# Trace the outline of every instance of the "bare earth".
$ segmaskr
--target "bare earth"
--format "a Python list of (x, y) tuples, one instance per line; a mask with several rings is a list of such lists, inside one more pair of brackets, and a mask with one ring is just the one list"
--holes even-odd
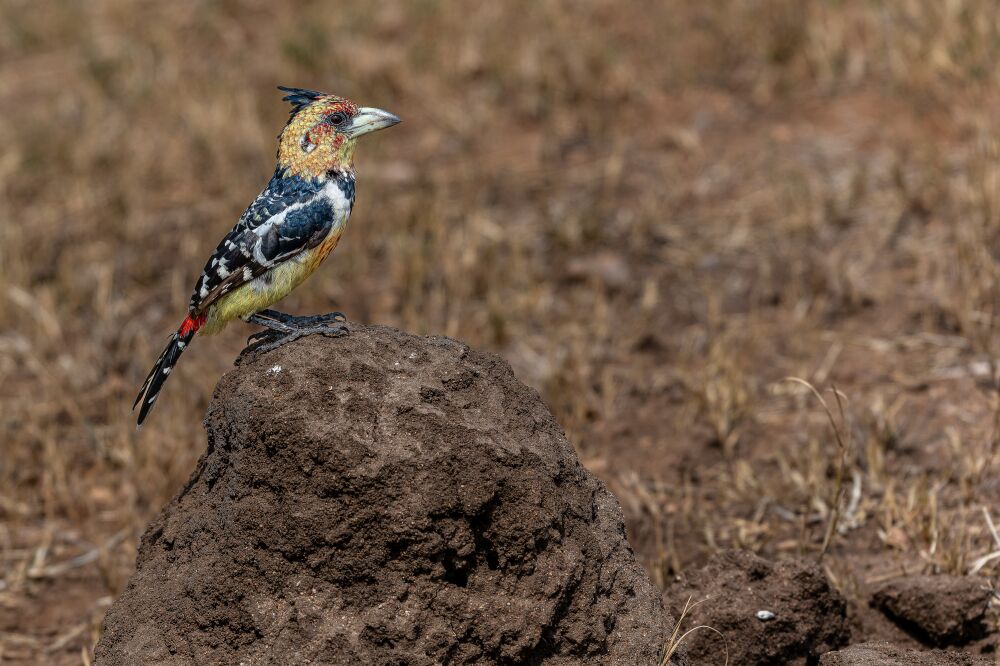
[[(722, 550), (740, 547), (774, 561), (796, 556), (818, 563), (846, 604), (851, 644), (882, 639), (904, 649), (932, 647), (930, 635), (899, 627), (888, 602), (873, 602), (886, 585), (913, 575), (970, 577), (994, 595), (1000, 560), (988, 521), (1000, 522), (1000, 380), (994, 360), (1000, 355), (1000, 127), (996, 112), (1000, 33), (995, 0), (808, 3), (797, 0), (538, 3), (522, 0), (466, 11), (451, 3), (418, 2), (331, 10), (322, 3), (56, 3), (16, 0), (0, 5), (0, 408), (0, 662), (88, 664), (103, 614), (131, 573), (140, 531), (188, 477), (205, 445), (201, 423), (213, 387), (243, 346), (246, 327), (196, 341), (172, 377), (149, 424), (137, 435), (128, 410), (135, 389), (175, 325), (204, 258), (271, 174), (275, 137), (286, 115), (274, 85), (311, 85), (391, 110), (405, 120), (358, 150), (358, 200), (350, 227), (332, 260), (282, 306), (295, 314), (343, 309), (351, 319), (452, 336), (504, 356), (553, 411), (585, 463), (620, 499), (637, 556), (678, 616), (688, 596), (675, 584)], [(942, 649), (996, 658), (996, 599), (981, 631), (964, 632)]]

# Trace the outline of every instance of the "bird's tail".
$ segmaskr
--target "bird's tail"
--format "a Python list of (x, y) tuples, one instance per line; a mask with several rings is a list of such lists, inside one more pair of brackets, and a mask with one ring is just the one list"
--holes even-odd
[(205, 315), (186, 317), (176, 332), (172, 335), (168, 344), (157, 360), (144, 382), (133, 405), (133, 410), (141, 404), (137, 422), (137, 429), (141, 427), (152, 408), (168, 376), (188, 344), (205, 321)]

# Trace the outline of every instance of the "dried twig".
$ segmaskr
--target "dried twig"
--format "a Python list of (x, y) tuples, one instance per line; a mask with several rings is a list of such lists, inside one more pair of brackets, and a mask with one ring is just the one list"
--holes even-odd
[(847, 506), (844, 512), (842, 524), (837, 531), (842, 534), (859, 526), (857, 520), (854, 514), (859, 507), (863, 489), (863, 480), (861, 475), (856, 469), (852, 475), (853, 482), (850, 495)]
[(1000, 559), (1000, 535), (985, 505), (981, 509), (989, 531), (998, 549), (980, 557), (975, 560), (970, 567), (969, 572), (970, 575), (978, 573), (981, 569), (994, 560)]
[(977, 573), (987, 564), (994, 560), (1000, 559), (1000, 549), (976, 559), (970, 567), (969, 574), (973, 575)]
[(989, 530), (998, 548), (1000, 548), (1000, 535), (997, 530), (986, 507), (984, 505), (981, 509), (987, 524)]
[(83, 633), (88, 627), (88, 623), (82, 623), (75, 626), (58, 638), (53, 643), (46, 647), (46, 652), (55, 652), (60, 650)]
[(131, 531), (131, 528), (124, 528), (108, 539), (105, 543), (69, 560), (48, 566), (44, 566), (40, 564), (34, 564), (27, 570), (27, 577), (35, 579), (40, 578), (50, 578), (57, 577), (73, 569), (83, 566), (97, 560), (101, 553), (109, 550), (123, 541)]

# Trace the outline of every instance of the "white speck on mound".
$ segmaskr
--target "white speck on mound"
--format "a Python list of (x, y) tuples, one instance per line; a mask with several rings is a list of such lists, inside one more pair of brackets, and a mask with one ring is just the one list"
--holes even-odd
[(757, 618), (762, 621), (769, 621), (775, 618), (775, 614), (768, 610), (759, 610), (756, 614)]
[(275, 365), (267, 370), (265, 374), (271, 375), (275, 375), (279, 374), (282, 370), (282, 365)]

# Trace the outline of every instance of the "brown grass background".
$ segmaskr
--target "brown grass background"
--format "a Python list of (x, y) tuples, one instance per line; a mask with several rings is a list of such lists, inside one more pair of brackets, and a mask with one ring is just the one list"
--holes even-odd
[[(870, 585), (904, 571), (967, 573), (994, 550), (985, 515), (1000, 520), (997, 474), (1000, 157), (1000, 4), (995, 0), (810, 0), (403, 2), (4, 0), (0, 4), (0, 612), (0, 662), (87, 664), (103, 611), (128, 578), (142, 525), (184, 482), (205, 443), (200, 421), (214, 386), (252, 331), (240, 325), (191, 346), (141, 434), (129, 412), (134, 391), (177, 323), (204, 259), (273, 172), (275, 137), (288, 113), (274, 86), (295, 85), (330, 91), (398, 113), (405, 123), (365, 140), (358, 151), (358, 200), (349, 230), (332, 259), (281, 307), (296, 314), (343, 309), (352, 319), (453, 336), (503, 354), (552, 407), (585, 461), (622, 499), (636, 552), (659, 585), (720, 547), (745, 547), (770, 556), (818, 556), (834, 506), (839, 519), (823, 564), (851, 604), (861, 638), (873, 632), (863, 603)], [(843, 454), (816, 398), (786, 376), (799, 376), (822, 390), (845, 441)], [(846, 396), (841, 416), (829, 387)], [(996, 576), (1000, 558), (978, 570)]]

